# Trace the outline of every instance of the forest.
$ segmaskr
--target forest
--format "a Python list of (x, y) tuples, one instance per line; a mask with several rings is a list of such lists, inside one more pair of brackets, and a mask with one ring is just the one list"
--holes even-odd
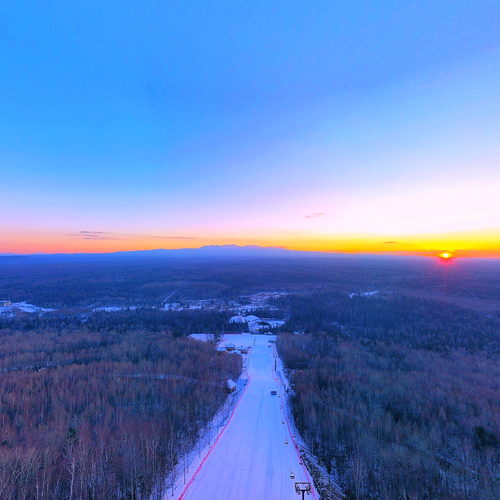
[(205, 313), (192, 313), (181, 318), (149, 311), (138, 311), (95, 316), (86, 323), (78, 323), (74, 318), (24, 319), (3, 322), (0, 326), (0, 498), (5, 499), (146, 499), (154, 489), (156, 497), (160, 493), (165, 475), (177, 464), (183, 453), (193, 446), (200, 428), (209, 421), (226, 397), (225, 386), (227, 378), (237, 378), (241, 369), (241, 357), (230, 354), (218, 355), (212, 344), (194, 341), (179, 333), (182, 324), (188, 330), (210, 323)]
[(157, 306), (169, 295), (174, 294), (175, 300), (212, 298), (235, 299), (241, 295), (270, 290), (296, 292), (337, 292), (345, 294), (370, 290), (385, 292), (410, 292), (422, 294), (424, 298), (432, 292), (432, 298), (444, 297), (448, 301), (460, 302), (468, 299), (475, 307), (496, 310), (500, 297), (500, 264), (496, 261), (491, 262), (472, 259), (445, 266), (431, 259), (412, 258), (328, 255), (317, 254), (313, 257), (265, 258), (213, 258), (207, 257), (175, 258), (161, 257), (145, 259), (138, 256), (119, 259), (110, 255), (95, 257), (73, 256), (0, 256), (0, 300), (25, 301), (42, 307), (67, 308), (114, 304), (141, 306)]
[(441, 303), (407, 297), (348, 297), (335, 294), (322, 294), (306, 297), (290, 297), (280, 300), (287, 303), (289, 319), (285, 327), (296, 334), (281, 333), (278, 340), (278, 348), (290, 376), (293, 389), (292, 406), (296, 424), (312, 452), (350, 499), (467, 499), (492, 500), (500, 497), (500, 418), (499, 315), (487, 316)]
[[(421, 260), (340, 257), (307, 259), (124, 259), (67, 257), (61, 261), (51, 257), (0, 257), (0, 298), (58, 309), (45, 314), (16, 313), (14, 317), (0, 316), (0, 499), (144, 499), (164, 485), (161, 481), (194, 443), (198, 432), (225, 400), (225, 380), (239, 376), (242, 359), (236, 355), (218, 355), (212, 345), (187, 339), (189, 333), (219, 333), (244, 329), (243, 325), (228, 323), (234, 312), (201, 310), (165, 311), (158, 308), (168, 296), (174, 300), (214, 298), (246, 300), (241, 295), (264, 291), (287, 292), (253, 312), (259, 316), (285, 319), (277, 344), (292, 384), (292, 407), (296, 424), (312, 452), (349, 499), (371, 500), (464, 499), (492, 500), (500, 497), (500, 395), (498, 357), (500, 353), (500, 267), (497, 262), (477, 262), (443, 265)], [(130, 310), (93, 312), (99, 305), (134, 305)]]
[(379, 294), (371, 296), (352, 296), (334, 292), (332, 293), (317, 293), (305, 296), (292, 295), (278, 299), (274, 302), (281, 307), (288, 318), (283, 331), (327, 332), (336, 337), (347, 339), (359, 339), (364, 342), (381, 341), (388, 343), (398, 343), (417, 348), (439, 351), (461, 348), (471, 351), (482, 351), (487, 354), (500, 354), (500, 310), (493, 314), (485, 314), (440, 301), (418, 298), (397, 294)]

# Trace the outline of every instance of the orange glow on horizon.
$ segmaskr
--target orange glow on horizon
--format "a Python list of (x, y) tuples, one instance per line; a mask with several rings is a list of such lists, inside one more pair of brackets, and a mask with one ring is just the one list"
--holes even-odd
[[(127, 234), (111, 231), (104, 236), (98, 235), (92, 238), (76, 233), (52, 233), (36, 232), (24, 233), (6, 232), (0, 233), (0, 253), (28, 254), (33, 253), (103, 253), (123, 251), (148, 250), (162, 248), (166, 249), (195, 248), (207, 245), (254, 245), (279, 247), (301, 251), (314, 251), (330, 253), (416, 255), (438, 257), (445, 260), (467, 257), (500, 258), (500, 229), (491, 231), (454, 233), (438, 235), (368, 235), (364, 234), (338, 235), (330, 237), (320, 234), (303, 233), (248, 234), (242, 237), (229, 234), (212, 235), (205, 233), (193, 238), (181, 237), (150, 237), (138, 234)], [(450, 250), (443, 251), (442, 248), (454, 248)]]
[(445, 252), (447, 251), (439, 253), (439, 257), (445, 260), (451, 259), (453, 256), (454, 255), (449, 252)]

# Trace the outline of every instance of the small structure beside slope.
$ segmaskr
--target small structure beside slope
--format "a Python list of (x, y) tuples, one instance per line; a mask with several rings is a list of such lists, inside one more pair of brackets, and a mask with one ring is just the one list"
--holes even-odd
[(227, 391), (230, 393), (235, 392), (237, 387), (237, 385), (232, 379), (228, 379), (226, 385)]

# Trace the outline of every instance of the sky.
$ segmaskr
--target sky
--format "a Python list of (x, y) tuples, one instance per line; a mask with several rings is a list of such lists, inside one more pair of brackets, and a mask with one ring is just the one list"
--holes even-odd
[(70, 1), (4, 0), (0, 5), (0, 253), (100, 252), (141, 249), (197, 247), (208, 244), (252, 244), (334, 252), (436, 254), (447, 250), (457, 256), (500, 257), (500, 5), (497, 0), (339, 1), (270, 0), (239, 1), (146, 0)]

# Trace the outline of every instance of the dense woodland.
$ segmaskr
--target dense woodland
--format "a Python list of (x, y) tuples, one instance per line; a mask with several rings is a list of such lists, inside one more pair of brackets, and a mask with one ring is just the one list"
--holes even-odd
[(443, 304), (404, 297), (341, 297), (328, 294), (310, 297), (293, 297), (288, 299), (290, 318), (287, 325), (306, 333), (281, 335), (278, 342), (279, 351), (289, 370), (294, 389), (293, 410), (297, 425), (311, 449), (350, 498), (357, 499), (477, 499), (492, 500), (500, 497), (500, 368), (498, 364), (500, 324), (498, 316), (489, 317)]
[[(226, 397), (225, 384), (228, 377), (236, 378), (241, 370), (241, 358), (236, 355), (217, 355), (212, 344), (197, 342), (179, 335), (179, 320), (170, 325), (167, 319), (177, 315), (139, 311), (120, 314), (95, 315), (82, 325), (71, 319), (20, 319), (0, 325), (0, 499), (93, 499), (118, 498), (145, 499), (192, 445), (201, 426), (209, 420)], [(204, 313), (189, 313), (195, 328), (210, 320)], [(185, 327), (189, 318), (183, 317)]]
[(109, 330), (119, 332), (141, 329), (155, 332), (164, 331), (166, 327), (173, 336), (183, 336), (193, 333), (216, 333), (241, 329), (241, 325), (232, 325), (228, 321), (231, 316), (229, 312), (219, 312), (198, 310), (194, 311), (166, 311), (143, 308), (135, 310), (125, 310), (113, 312), (97, 312), (90, 314), (77, 315), (55, 314), (38, 315), (20, 314), (14, 318), (0, 317), (0, 330), (5, 329), (28, 330), (43, 329), (44, 331), (54, 329), (77, 329), (84, 325), (87, 330), (98, 331)]
[(237, 298), (242, 294), (270, 290), (283, 290), (300, 292), (321, 291), (348, 293), (371, 290), (392, 291), (411, 290), (426, 294), (431, 291), (450, 300), (459, 301), (467, 298), (476, 302), (479, 307), (500, 301), (500, 262), (491, 261), (459, 262), (444, 266), (431, 259), (418, 259), (390, 257), (328, 256), (276, 258), (208, 258), (201, 255), (189, 258), (121, 258), (110, 256), (37, 256), (0, 257), (0, 299), (29, 302), (40, 306), (57, 308), (115, 304), (122, 305), (158, 305), (169, 295), (173, 300), (213, 298)]
[(286, 310), (288, 319), (284, 327), (284, 331), (327, 332), (333, 336), (346, 339), (355, 338), (365, 341), (381, 341), (389, 343), (400, 343), (412, 347), (440, 351), (461, 348), (471, 351), (481, 351), (485, 354), (500, 354), (500, 311), (494, 314), (485, 314), (438, 301), (392, 294), (381, 294), (367, 297), (359, 296), (352, 297), (339, 293), (323, 293), (306, 296), (291, 296), (279, 299), (275, 302)]
[[(150, 308), (167, 300), (215, 298), (244, 301), (241, 294), (268, 290), (291, 292), (271, 303), (280, 310), (257, 310), (256, 315), (286, 319), (277, 344), (294, 386), (292, 402), (297, 425), (314, 454), (351, 499), (466, 499), (491, 500), (499, 498), (500, 400), (498, 357), (500, 353), (500, 264), (481, 261), (445, 266), (427, 260), (330, 258), (302, 259), (127, 259), (64, 257), (0, 257), (0, 298), (59, 309), (41, 316), (19, 313), (14, 318), (0, 317), (0, 499), (144, 499), (194, 442), (198, 431), (210, 418), (225, 398), (225, 379), (237, 376), (242, 366), (238, 355), (217, 355), (212, 346), (186, 339), (188, 333), (219, 333), (243, 328), (228, 322), (231, 312), (197, 311), (168, 312)], [(139, 306), (132, 310), (90, 313), (91, 308), (110, 304)]]

